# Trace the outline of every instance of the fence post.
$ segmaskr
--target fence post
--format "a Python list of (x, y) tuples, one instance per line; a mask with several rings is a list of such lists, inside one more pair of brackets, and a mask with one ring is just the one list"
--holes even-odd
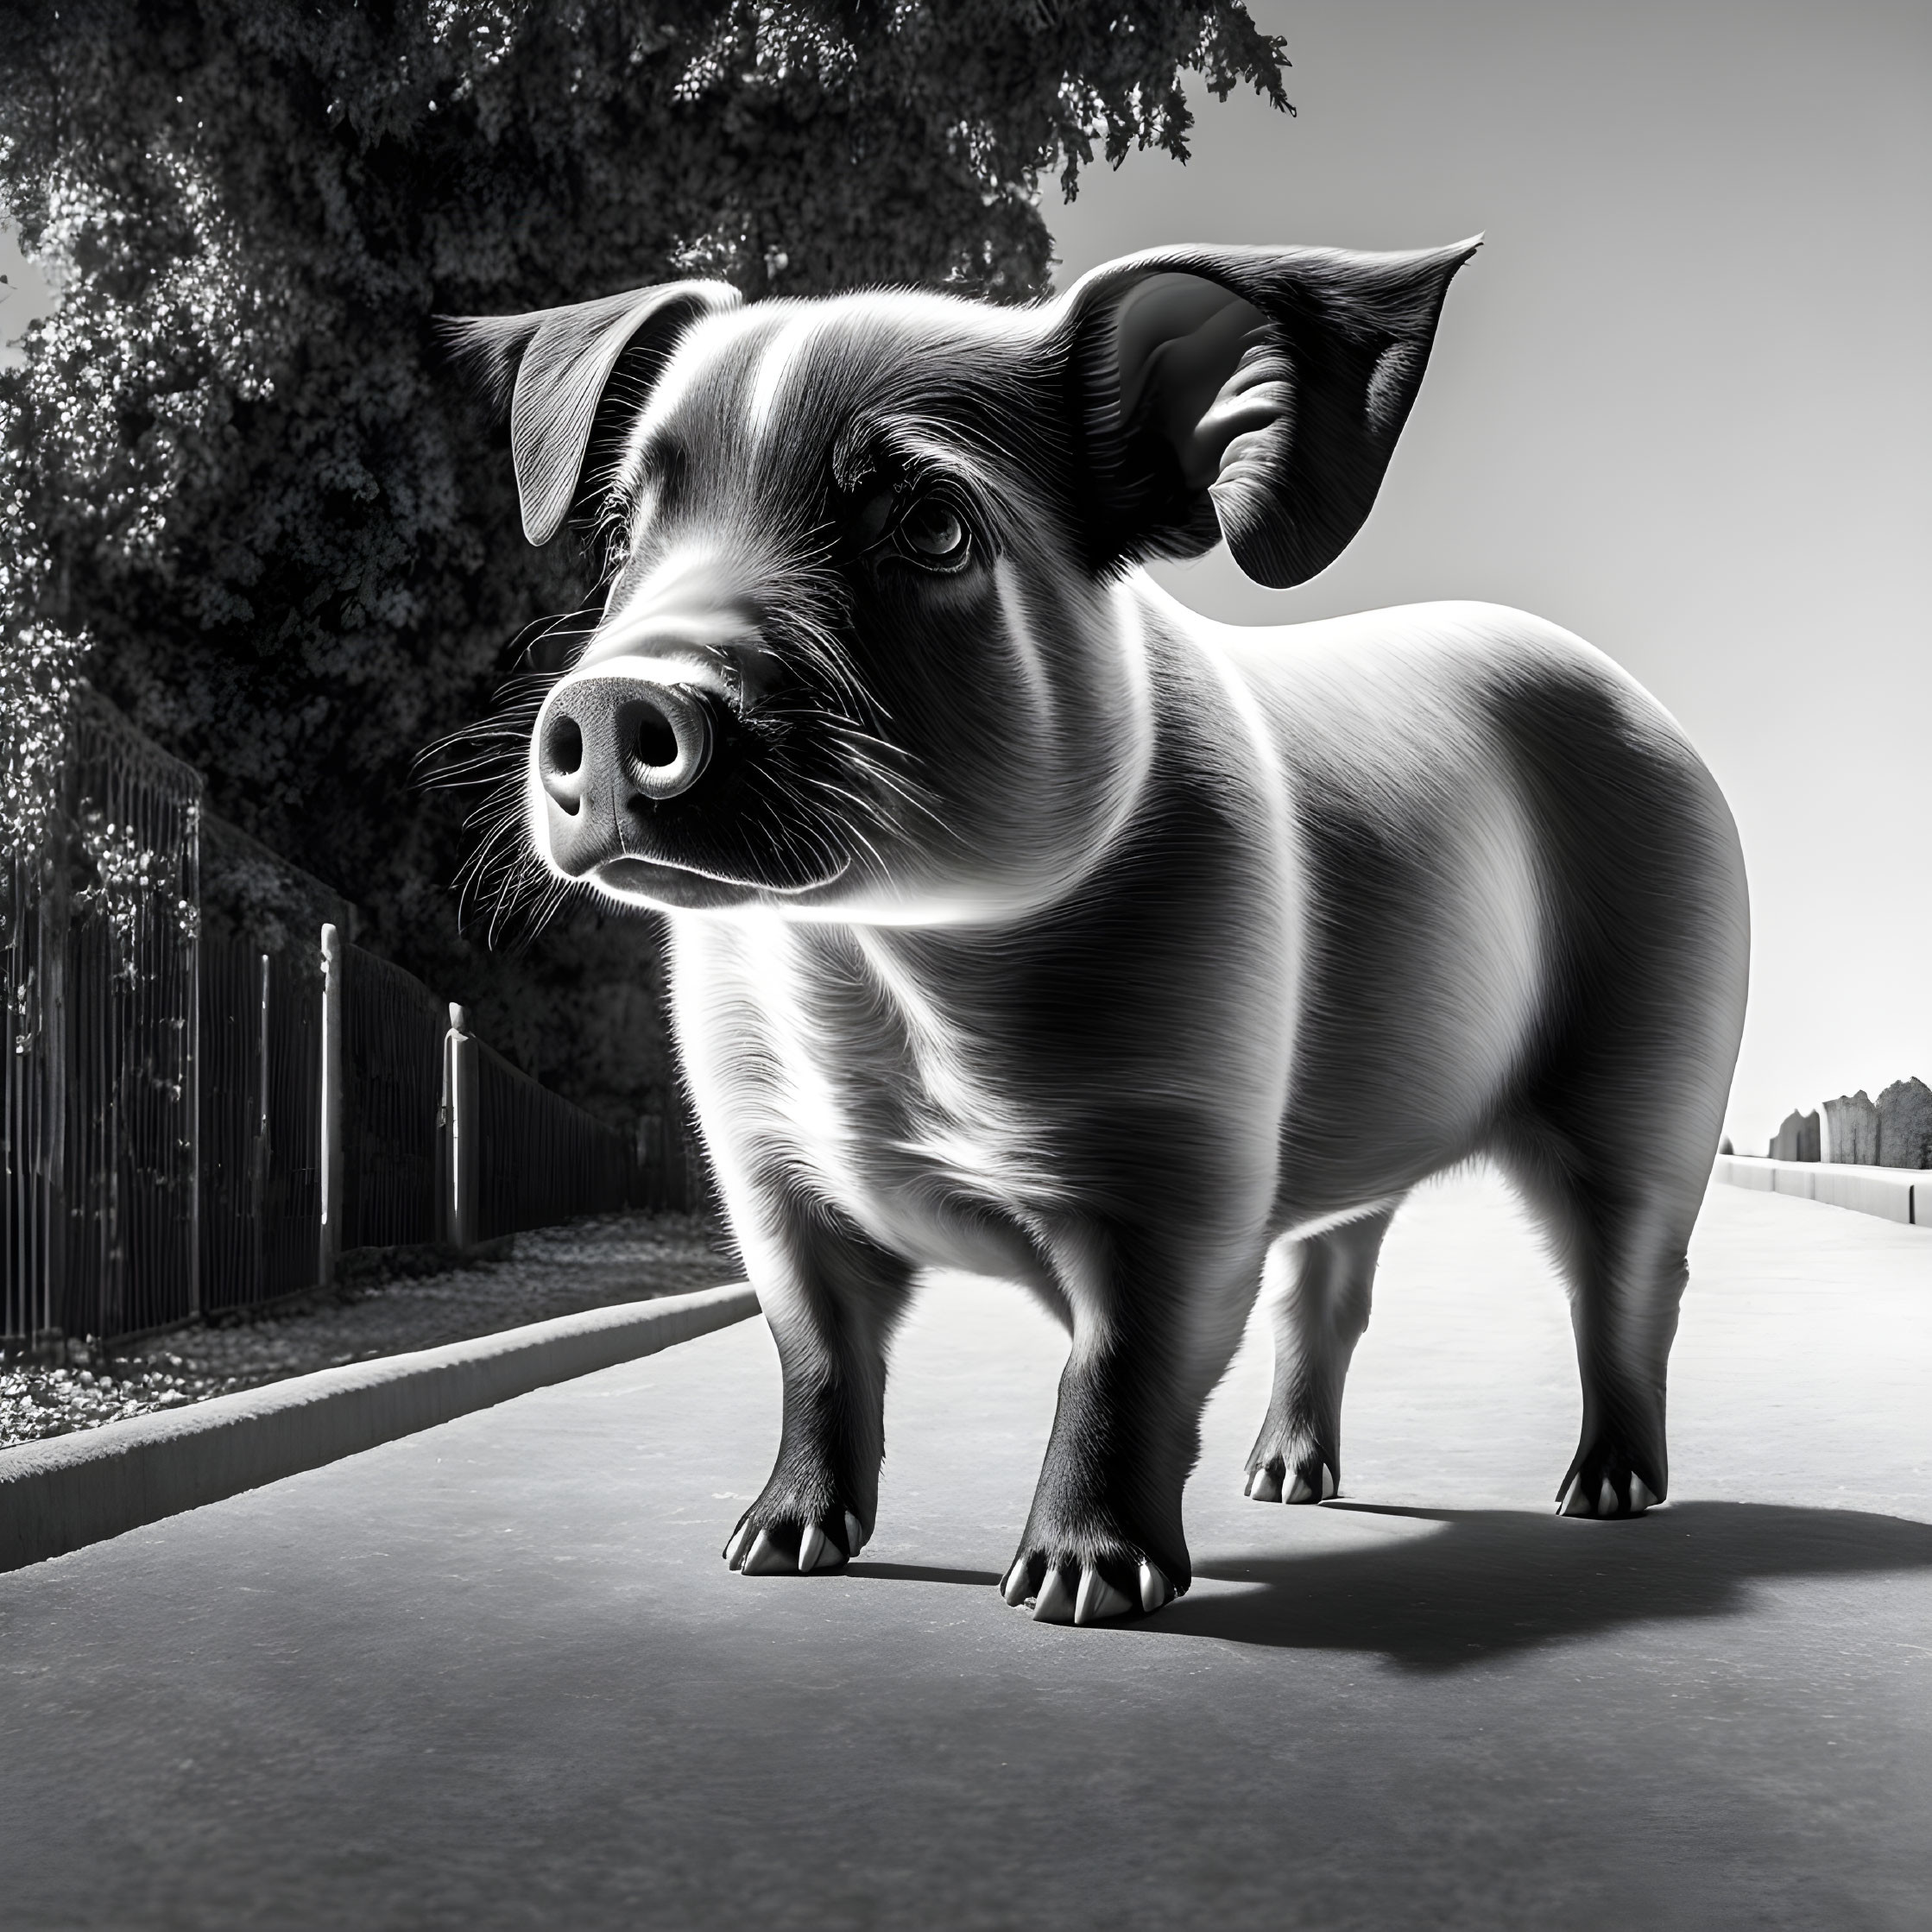
[(321, 926), (322, 994), (321, 1071), (319, 1140), (321, 1204), (318, 1271), (320, 1285), (331, 1285), (341, 1247), (344, 1199), (342, 1111), (344, 1001), (343, 997), (344, 952), (338, 928), (331, 922)]
[(266, 1229), (271, 1150), (270, 1146), (271, 957), (264, 951), (257, 954), (256, 1020), (255, 1051), (256, 1074), (256, 1116), (250, 1151), (249, 1178), (252, 1293), (256, 1299), (265, 1297), (267, 1275)]
[(461, 1249), (475, 1243), (478, 1225), (477, 1193), (479, 1168), (477, 1053), (465, 1007), (455, 1001), (449, 1004), (450, 1026), (445, 1039), (445, 1081), (448, 1125), (447, 1164), (450, 1188), (448, 1222), (450, 1244)]
[(191, 955), (187, 988), (188, 1129), (191, 1144), (188, 1164), (190, 1228), (189, 1297), (191, 1312), (199, 1316), (203, 1310), (202, 1277), (205, 1233), (203, 1210), (204, 1164), (201, 1113), (205, 1076), (203, 1063), (205, 1044), (202, 1019), (205, 949), (201, 933), (201, 838), (202, 802), (199, 795), (199, 779), (197, 773), (198, 795), (189, 806), (188, 880), (186, 894), (193, 909), (189, 940)]
[(68, 1103), (73, 1055), (70, 1026), (71, 831), (65, 819), (56, 821), (51, 845), (51, 881), (45, 886), (38, 925), (41, 1032), (43, 1048), (42, 1080), (45, 1228), (39, 1304), (32, 1342), (43, 1349), (61, 1336), (66, 1297), (69, 1239), (68, 1186)]

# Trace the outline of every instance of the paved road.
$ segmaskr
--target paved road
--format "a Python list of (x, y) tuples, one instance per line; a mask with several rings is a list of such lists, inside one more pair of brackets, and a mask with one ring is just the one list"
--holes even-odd
[(1261, 1406), (1265, 1359), (1246, 1352), (1214, 1404), (1187, 1516), (1199, 1579), (1190, 1597), (1140, 1628), (1037, 1626), (997, 1599), (1051, 1414), (1058, 1339), (1012, 1291), (988, 1283), (936, 1284), (899, 1354), (880, 1534), (853, 1574), (800, 1580), (732, 1577), (717, 1551), (775, 1437), (777, 1367), (762, 1326), (744, 1325), (0, 1581), (0, 1922), (10, 1926), (983, 1926), (1927, 1928), (1932, 1904), (1932, 1234), (1805, 1203), (1718, 1188), (1701, 1229), (1674, 1380), (1674, 1504), (1634, 1525), (1557, 1521), (1546, 1511), (1575, 1434), (1575, 1396), (1562, 1297), (1505, 1196), (1480, 1178), (1429, 1193), (1398, 1220), (1349, 1398), (1344, 1506), (1291, 1511), (1244, 1501), (1240, 1465)]

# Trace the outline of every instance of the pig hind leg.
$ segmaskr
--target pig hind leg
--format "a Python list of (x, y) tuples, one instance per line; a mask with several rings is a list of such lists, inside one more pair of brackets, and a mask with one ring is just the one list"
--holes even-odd
[(1715, 783), (1660, 721), (1601, 679), (1557, 678), (1517, 687), (1506, 717), (1530, 812), (1545, 847), (1546, 1006), (1518, 1091), (1500, 1121), (1490, 1146), (1543, 1218), (1568, 1283), (1582, 1392), (1581, 1441), (1557, 1491), (1566, 1513), (1619, 1517), (1638, 1513), (1667, 1493), (1665, 1397), (1668, 1360), (1688, 1275), (1687, 1248), (1709, 1177), (1743, 1021), (1748, 957), (1748, 897), (1736, 834)]
[(1668, 1361), (1688, 1276), (1687, 1249), (1702, 1193), (1694, 1183), (1668, 1180), (1641, 1157), (1620, 1158), (1614, 1145), (1579, 1145), (1575, 1136), (1521, 1135), (1504, 1160), (1546, 1228), (1568, 1286), (1582, 1387), (1582, 1413), (1579, 1446), (1556, 1488), (1563, 1514), (1608, 1518), (1637, 1515), (1667, 1494), (1669, 1475), (1665, 1410)]
[(1285, 1235), (1272, 1247), (1264, 1273), (1264, 1293), (1272, 1306), (1274, 1325), (1274, 1379), (1268, 1411), (1247, 1461), (1247, 1493), (1256, 1501), (1311, 1503), (1338, 1494), (1341, 1481), (1340, 1418), (1345, 1379), (1355, 1345), (1368, 1323), (1373, 1282), (1382, 1242), (1395, 1211), (1392, 1206), (1300, 1241)]
[[(1743, 972), (1726, 928), (1700, 933), (1679, 913), (1676, 948), (1665, 944), (1672, 924), (1652, 906), (1638, 906), (1626, 921), (1620, 970), (1600, 972), (1492, 1146), (1543, 1220), (1568, 1286), (1583, 1399), (1580, 1443), (1557, 1489), (1564, 1513), (1607, 1518), (1638, 1514), (1667, 1494), (1666, 1390), (1668, 1362), (1688, 1278), (1688, 1247), (1711, 1170), (1741, 1022)], [(1720, 874), (1701, 895), (1720, 902), (1727, 881)], [(1687, 888), (1678, 905), (1701, 903)]]

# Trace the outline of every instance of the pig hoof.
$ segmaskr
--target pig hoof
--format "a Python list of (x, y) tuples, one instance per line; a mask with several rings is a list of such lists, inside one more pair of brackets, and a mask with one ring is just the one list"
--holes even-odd
[(1336, 1474), (1328, 1461), (1316, 1454), (1299, 1460), (1291, 1470), (1284, 1458), (1275, 1457), (1251, 1469), (1245, 1492), (1249, 1498), (1260, 1501), (1299, 1504), (1316, 1503), (1331, 1499), (1339, 1493)]
[(1131, 1613), (1140, 1609), (1137, 1599), (1112, 1586), (1097, 1568), (1083, 1569), (1076, 1600), (1074, 1621), (1082, 1626)]
[(1031, 1561), (1023, 1556), (1016, 1559), (1002, 1582), (1001, 1592), (1004, 1601), (1012, 1607), (1022, 1607), (1033, 1590), (1030, 1579)]
[(1076, 1600), (1074, 1592), (1068, 1588), (1064, 1570), (1055, 1568), (1049, 1571), (1034, 1600), (1032, 1612), (1033, 1620), (1057, 1623), (1072, 1623)]
[(1176, 1593), (1162, 1571), (1146, 1558), (1140, 1564), (1139, 1577), (1140, 1604), (1143, 1613), (1151, 1615), (1171, 1599)]
[(1118, 1581), (1110, 1573), (1116, 1565), (1073, 1563), (1049, 1565), (1036, 1553), (1018, 1557), (1001, 1584), (1001, 1594), (1009, 1607), (1029, 1608), (1033, 1620), (1085, 1626), (1135, 1614), (1152, 1614), (1178, 1594), (1162, 1569), (1145, 1556)]
[(723, 1553), (729, 1568), (748, 1575), (804, 1574), (837, 1567), (856, 1556), (868, 1537), (855, 1513), (846, 1510), (827, 1523), (787, 1520), (782, 1517), (755, 1525), (754, 1511), (742, 1519)]
[(794, 1567), (779, 1542), (768, 1530), (760, 1530), (744, 1556), (742, 1566), (744, 1575), (776, 1574), (789, 1570)]
[(1606, 1519), (1638, 1516), (1664, 1500), (1662, 1491), (1653, 1488), (1645, 1479), (1614, 1458), (1587, 1458), (1569, 1474), (1557, 1496), (1557, 1514), (1563, 1516)]

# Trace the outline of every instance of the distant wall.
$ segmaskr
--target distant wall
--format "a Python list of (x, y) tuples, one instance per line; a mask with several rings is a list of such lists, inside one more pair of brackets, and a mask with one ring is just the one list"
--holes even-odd
[(1853, 1165), (1878, 1165), (1878, 1110), (1862, 1089), (1857, 1094), (1822, 1102), (1819, 1159), (1827, 1163)]
[(1932, 1089), (1915, 1077), (1890, 1085), (1882, 1092), (1877, 1103), (1878, 1126), (1877, 1164), (1886, 1167), (1917, 1169), (1932, 1167)]
[(1865, 1090), (1825, 1101), (1816, 1112), (1790, 1114), (1770, 1144), (1766, 1158), (1777, 1160), (1913, 1170), (1932, 1169), (1932, 1089), (1915, 1076), (1886, 1086), (1875, 1102)]

